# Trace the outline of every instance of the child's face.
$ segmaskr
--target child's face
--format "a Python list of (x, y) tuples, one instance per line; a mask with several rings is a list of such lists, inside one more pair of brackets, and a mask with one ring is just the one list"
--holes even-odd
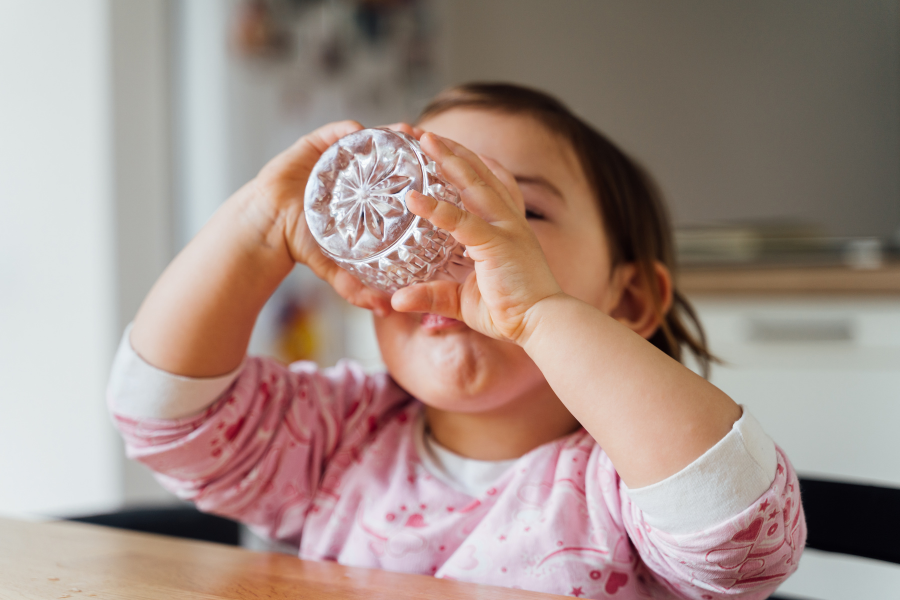
[[(550, 267), (563, 291), (609, 313), (617, 295), (611, 288), (611, 267), (610, 254), (599, 209), (574, 152), (567, 143), (532, 118), (474, 109), (453, 109), (421, 123), (421, 127), (462, 144), (480, 155), (496, 160), (517, 178), (529, 214), (529, 221), (543, 249)], [(498, 409), (517, 399), (549, 392), (549, 387), (537, 367), (520, 347), (476, 333), (461, 322), (423, 317), (421, 313), (392, 313), (386, 318), (375, 317), (375, 326), (384, 362), (395, 380), (415, 397), (438, 409), (463, 412), (480, 412)]]

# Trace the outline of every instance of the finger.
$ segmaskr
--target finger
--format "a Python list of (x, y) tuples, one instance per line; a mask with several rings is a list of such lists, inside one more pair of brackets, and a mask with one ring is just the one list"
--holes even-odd
[[(525, 214), (524, 199), (515, 177), (497, 161), (489, 157), (475, 153), (458, 143), (442, 136), (436, 136), (457, 155), (467, 160), (480, 175), (488, 181), (492, 176), (496, 178), (503, 190), (509, 195), (500, 195), (521, 214)], [(492, 186), (497, 190), (497, 186)]]
[(416, 139), (420, 138), (423, 132), (422, 130), (407, 123), (403, 122), (399, 122), (390, 125), (384, 126), (385, 128), (401, 132), (412, 137)]
[(325, 125), (304, 136), (288, 150), (289, 151), (305, 144), (310, 146), (321, 154), (329, 147), (337, 141), (348, 134), (361, 130), (363, 127), (360, 123), (354, 120), (344, 120), (346, 121), (333, 122)]
[(460, 283), (442, 280), (418, 284), (398, 290), (393, 296), (391, 302), (393, 309), (399, 312), (426, 312), (463, 321), (460, 300)]
[(346, 300), (354, 305), (364, 309), (370, 310), (380, 317), (386, 317), (391, 311), (391, 297), (386, 293), (367, 287), (352, 274), (339, 267), (331, 283), (332, 287)]
[(413, 214), (426, 219), (439, 228), (448, 232), (460, 243), (466, 246), (477, 246), (488, 242), (495, 237), (494, 227), (477, 215), (448, 202), (439, 201), (413, 190), (407, 193), (406, 199), (408, 208)]
[(263, 170), (276, 169), (283, 171), (298, 172), (298, 176), (305, 177), (307, 172), (311, 169), (319, 158), (330, 146), (343, 137), (364, 128), (358, 121), (347, 120), (327, 124), (302, 137), (291, 146), (273, 159)]
[(316, 276), (328, 283), (344, 299), (358, 307), (371, 310), (379, 316), (387, 316), (391, 309), (390, 296), (383, 292), (366, 287), (363, 283), (347, 271), (341, 268), (334, 262), (319, 252), (317, 256), (305, 262)]
[(427, 132), (422, 138), (422, 148), (437, 164), (448, 181), (457, 187), (462, 201), (466, 208), (489, 221), (505, 220), (511, 216), (513, 204), (505, 187), (475, 155), (471, 154), (475, 162), (457, 155), (437, 136)]
[(513, 206), (518, 205), (512, 191), (518, 192), (518, 185), (511, 175), (509, 179), (514, 183), (511, 187), (506, 180), (498, 177), (497, 170), (507, 173), (506, 169), (495, 160), (475, 153), (459, 143), (442, 136), (436, 135), (453, 153), (467, 161), (486, 182), (506, 200), (510, 200)]
[(493, 172), (508, 191), (515, 206), (521, 214), (525, 214), (525, 207), (523, 195), (514, 175), (494, 159), (480, 155), (478, 155), (484, 164)]

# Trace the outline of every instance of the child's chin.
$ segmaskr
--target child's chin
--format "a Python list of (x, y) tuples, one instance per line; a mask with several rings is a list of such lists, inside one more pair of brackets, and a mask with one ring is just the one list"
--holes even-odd
[(425, 335), (391, 356), (383, 357), (394, 379), (415, 397), (427, 404), (443, 410), (465, 412), (479, 412), (496, 408), (495, 404), (503, 404), (506, 396), (515, 395), (543, 379), (540, 373), (524, 352), (516, 346), (480, 335), (467, 328), (456, 332), (449, 331), (444, 335)]

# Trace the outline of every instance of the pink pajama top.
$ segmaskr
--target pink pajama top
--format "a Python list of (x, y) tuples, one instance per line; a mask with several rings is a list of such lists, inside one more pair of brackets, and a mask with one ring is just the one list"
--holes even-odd
[(267, 359), (249, 358), (235, 374), (215, 380), (190, 380), (158, 371), (136, 356), (125, 338), (114, 368), (109, 401), (129, 454), (154, 470), (163, 486), (207, 511), (242, 521), (264, 535), (297, 546), (300, 557), (585, 598), (766, 598), (797, 566), (806, 532), (796, 475), (787, 459), (747, 412), (724, 439), (684, 471), (648, 488), (628, 490), (603, 450), (584, 429), (537, 448), (507, 465), (477, 493), (456, 484), (426, 443), (421, 404), (393, 383), (387, 374), (367, 374), (350, 362), (325, 371), (308, 362), (286, 367)]

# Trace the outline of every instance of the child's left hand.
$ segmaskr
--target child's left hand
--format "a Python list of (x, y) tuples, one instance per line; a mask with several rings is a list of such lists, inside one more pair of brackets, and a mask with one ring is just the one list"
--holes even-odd
[(427, 132), (421, 138), (422, 148), (439, 166), (447, 180), (458, 188), (465, 210), (414, 191), (409, 192), (406, 203), (410, 211), (452, 234), (457, 241), (466, 246), (468, 256), (475, 262), (475, 271), (461, 284), (451, 281), (434, 281), (400, 289), (392, 298), (392, 307), (399, 312), (427, 312), (460, 320), (473, 329), (488, 336), (524, 344), (529, 332), (528, 321), (533, 308), (538, 302), (562, 292), (549, 267), (539, 243), (526, 218), (522, 196), (513, 175), (493, 160), (489, 166), (475, 154), (457, 143)]
[(437, 162), (447, 179), (457, 187), (467, 210), (412, 192), (406, 197), (409, 210), (451, 233), (463, 245), (475, 263), (475, 271), (461, 284), (451, 281), (434, 281), (401, 289), (391, 298), (394, 310), (429, 312), (461, 320), (474, 330), (494, 338), (510, 340), (523, 347), (567, 409), (607, 453), (622, 480), (632, 489), (654, 484), (680, 471), (723, 438), (741, 415), (741, 408), (720, 390), (659, 350), (635, 331), (594, 306), (565, 294), (552, 274), (536, 236), (526, 219), (523, 199), (513, 176), (491, 160), (489, 167), (472, 152), (455, 143), (428, 133), (421, 137), (422, 149)]

